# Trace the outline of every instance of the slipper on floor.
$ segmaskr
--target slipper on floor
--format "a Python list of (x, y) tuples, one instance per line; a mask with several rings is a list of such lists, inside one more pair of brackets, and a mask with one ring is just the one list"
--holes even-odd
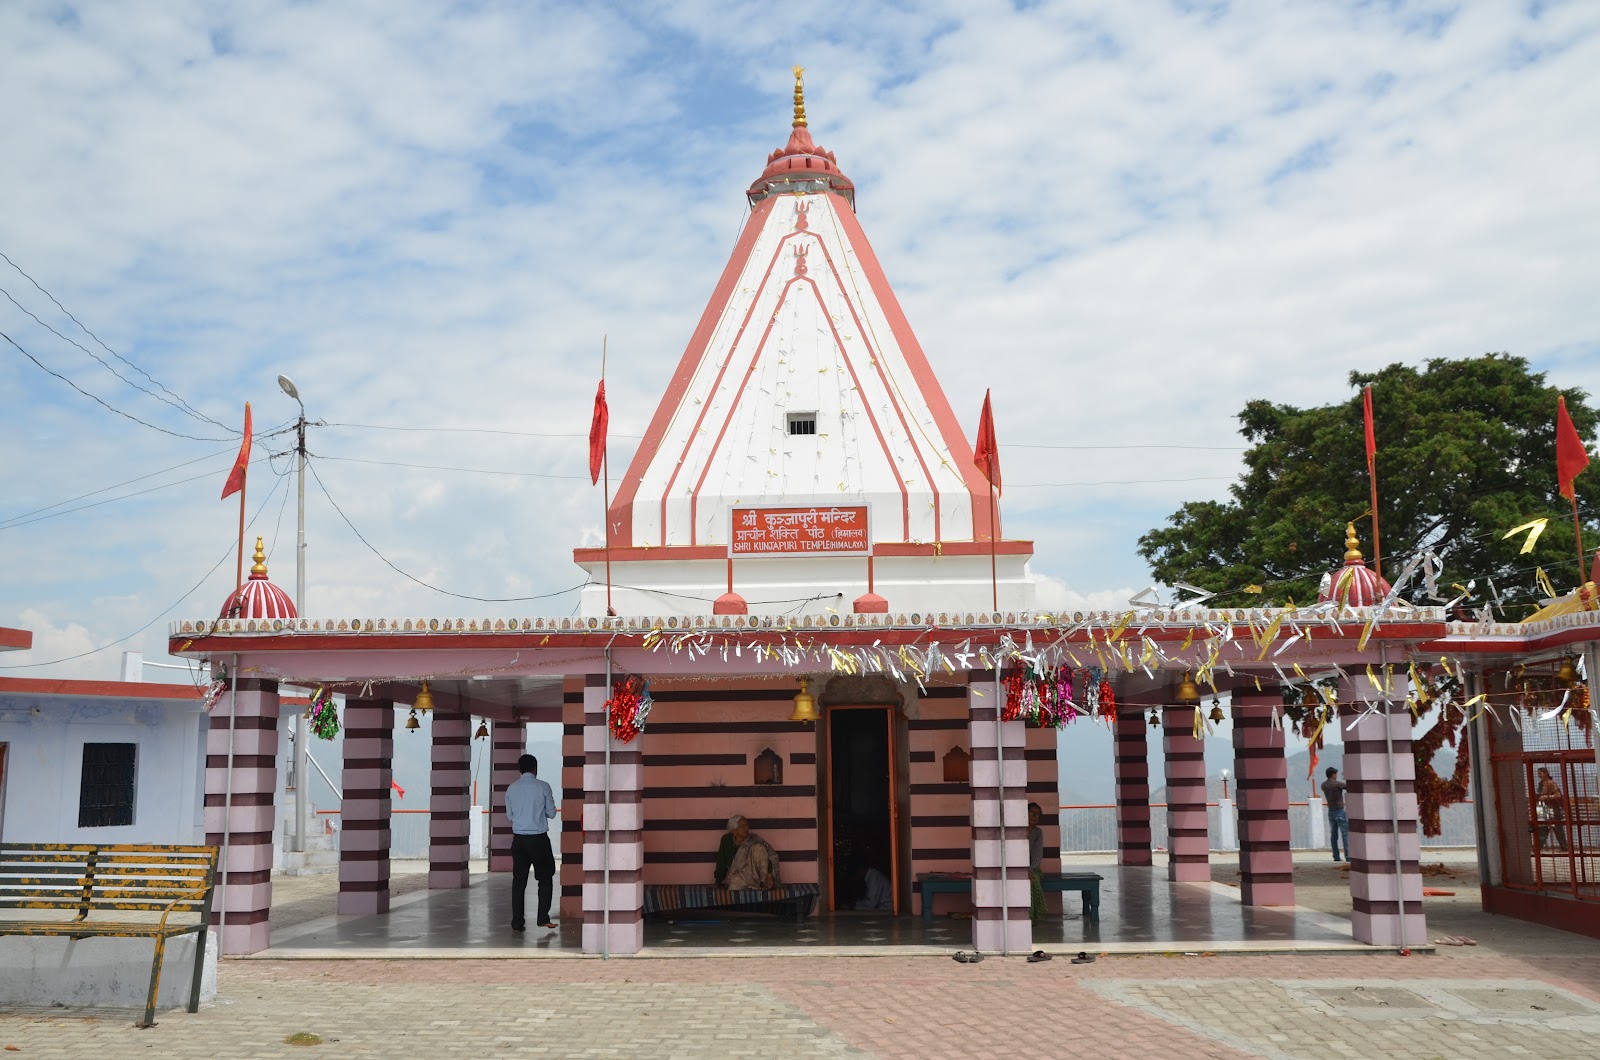
[(1085, 964), (1094, 963), (1098, 957), (1089, 954), (1085, 951), (1081, 951), (1072, 959), (1072, 963), (1077, 964)]
[(1038, 963), (1052, 960), (1054, 956), (1041, 950), (1037, 950), (1032, 953), (1026, 958), (1028, 963)]
[(1435, 940), (1435, 945), (1452, 946), (1459, 946), (1464, 945), (1460, 940), (1453, 936), (1445, 936)]
[(985, 959), (981, 952), (975, 951), (968, 953), (964, 951), (957, 951), (953, 956), (954, 960), (960, 963), (978, 963)]
[(1466, 936), (1455, 936), (1463, 946), (1477, 946), (1478, 944), (1476, 940)]

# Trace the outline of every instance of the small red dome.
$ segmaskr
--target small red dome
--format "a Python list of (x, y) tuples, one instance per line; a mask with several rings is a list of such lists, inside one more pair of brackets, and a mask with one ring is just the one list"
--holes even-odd
[(1390, 584), (1364, 563), (1353, 524), (1347, 525), (1345, 563), (1341, 566), (1323, 577), (1318, 597), (1319, 602), (1338, 602), (1341, 606), (1360, 607), (1372, 607), (1381, 602), (1391, 591)]
[(835, 155), (815, 144), (808, 131), (803, 99), (802, 69), (796, 67), (794, 129), (786, 145), (769, 155), (767, 166), (746, 193), (751, 206), (774, 194), (785, 192), (807, 193), (827, 190), (839, 193), (854, 206), (854, 185), (839, 169)]
[(258, 537), (253, 564), (249, 577), (237, 593), (230, 592), (225, 599), (218, 618), (267, 619), (292, 619), (297, 617), (293, 601), (286, 592), (268, 580), (262, 537)]

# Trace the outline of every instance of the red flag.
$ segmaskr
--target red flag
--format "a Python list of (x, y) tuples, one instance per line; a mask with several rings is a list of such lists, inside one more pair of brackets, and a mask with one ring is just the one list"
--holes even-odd
[(252, 443), (252, 421), (250, 405), (247, 401), (245, 407), (243, 434), (240, 450), (221, 495), (222, 500), (243, 489)]
[(1587, 450), (1567, 412), (1564, 396), (1558, 398), (1558, 408), (1556, 434), (1557, 469), (1561, 495), (1575, 501), (1574, 481), (1577, 475), (1586, 468), (1590, 461)]
[(598, 482), (604, 459), (609, 416), (605, 393), (604, 379), (602, 378), (597, 389), (589, 438), (589, 466), (592, 484)]
[(989, 392), (986, 388), (974, 454), (975, 463), (998, 493), (1001, 492), (1001, 474)]
[(1363, 404), (1365, 424), (1365, 436), (1366, 452), (1369, 474), (1373, 473), (1375, 466), (1376, 443), (1375, 438), (1371, 386), (1369, 383), (1363, 390)]
[(391, 788), (397, 793), (399, 797), (403, 799), (405, 795), (405, 790), (395, 781), (391, 780)]

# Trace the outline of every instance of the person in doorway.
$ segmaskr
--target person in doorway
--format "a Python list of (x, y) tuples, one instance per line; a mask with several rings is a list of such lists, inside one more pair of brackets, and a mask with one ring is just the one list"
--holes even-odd
[(729, 818), (727, 831), (719, 847), (714, 874), (715, 884), (734, 890), (773, 889), (779, 882), (778, 855), (767, 841), (751, 831), (747, 818), (736, 814)]
[[(1349, 826), (1345, 803), (1346, 784), (1338, 778), (1338, 768), (1328, 767), (1325, 772), (1325, 779), (1321, 786), (1326, 805), (1333, 861), (1340, 862), (1349, 859)], [(1341, 848), (1345, 855), (1341, 859)]]
[(869, 865), (861, 871), (863, 896), (856, 901), (853, 908), (858, 911), (870, 911), (893, 912), (892, 885), (888, 876), (877, 867)]
[(1044, 842), (1044, 836), (1042, 826), (1042, 809), (1039, 804), (1031, 802), (1028, 805), (1028, 827), (1027, 832), (1029, 855), (1030, 901), (1030, 920), (1040, 921), (1048, 914), (1042, 884), (1042, 865)]
[(1539, 825), (1537, 831), (1537, 849), (1543, 850), (1552, 836), (1556, 839), (1557, 849), (1564, 852), (1567, 848), (1567, 837), (1564, 825), (1560, 822), (1565, 818), (1563, 792), (1555, 781), (1548, 767), (1539, 767), (1536, 788), (1536, 814)]
[(550, 916), (555, 865), (548, 832), (549, 822), (559, 814), (550, 785), (537, 777), (537, 759), (532, 755), (525, 754), (519, 757), (518, 765), (521, 776), (507, 787), (506, 806), (512, 830), (512, 931), (525, 931), (525, 893), (531, 868), (537, 886), (537, 926), (550, 930), (557, 926)]

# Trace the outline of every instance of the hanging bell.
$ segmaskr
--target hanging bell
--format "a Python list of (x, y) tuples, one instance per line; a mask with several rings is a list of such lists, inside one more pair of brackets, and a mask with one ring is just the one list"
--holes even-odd
[(1149, 721), (1149, 726), (1152, 728), (1161, 728), (1161, 723), (1160, 717), (1158, 711), (1153, 709)]
[(474, 735), (474, 739), (481, 739), (486, 738), (490, 735), (489, 730), (485, 721), (481, 721)]
[(429, 687), (429, 683), (425, 678), (414, 702), (413, 710), (425, 712), (435, 708)]
[(409, 730), (416, 730), (420, 728), (420, 724), (417, 712), (415, 708), (413, 708), (404, 727)]
[(806, 724), (813, 724), (819, 720), (815, 697), (809, 693), (809, 679), (803, 676), (800, 680), (801, 689), (793, 699), (794, 708), (789, 720)]
[(1225, 715), (1218, 700), (1214, 702), (1208, 716), (1209, 720), (1214, 723), (1222, 723), (1225, 719)]
[(1565, 656), (1562, 660), (1560, 665), (1555, 674), (1555, 680), (1565, 686), (1571, 687), (1578, 682), (1578, 675), (1572, 656)]
[(1178, 705), (1187, 706), (1198, 706), (1201, 701), (1200, 691), (1191, 678), (1190, 672), (1186, 671), (1183, 679), (1180, 683), (1175, 694), (1175, 701)]

